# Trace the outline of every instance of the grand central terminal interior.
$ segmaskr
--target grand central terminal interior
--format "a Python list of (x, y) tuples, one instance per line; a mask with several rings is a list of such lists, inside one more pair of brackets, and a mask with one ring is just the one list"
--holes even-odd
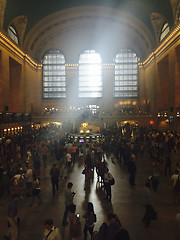
[[(55, 161), (61, 173), (61, 164), (48, 149), (48, 155), (47, 167), (43, 168), (42, 153), (40, 149), (41, 168), (42, 204), (38, 206), (29, 207), (29, 199), (23, 195), (18, 204), (21, 215), (21, 225), (18, 231), (18, 240), (43, 239), (44, 223), (46, 219), (52, 218), (60, 231), (63, 239), (69, 239), (69, 226), (61, 226), (64, 209), (64, 190), (68, 182), (73, 182), (73, 186), (77, 192), (76, 197), (76, 207), (82, 216), (87, 202), (93, 202), (97, 215), (97, 221), (94, 226), (97, 231), (106, 218), (108, 213), (113, 212), (117, 213), (123, 225), (133, 240), (179, 239), (180, 233), (175, 217), (180, 210), (178, 204), (174, 205), (171, 200), (172, 185), (171, 176), (177, 168), (179, 160), (180, 123), (180, 0), (165, 0), (161, 1), (151, 0), (68, 0), (37, 0), (0, 0), (0, 152), (0, 164), (6, 173), (8, 151), (3, 149), (3, 140), (6, 146), (18, 136), (31, 132), (33, 136), (27, 135), (26, 142), (35, 137), (42, 143), (36, 132), (42, 134), (41, 129), (51, 129), (51, 134), (59, 139), (65, 137), (64, 144), (72, 143), (78, 147), (81, 145), (85, 152), (88, 145), (94, 146), (106, 142), (112, 129), (111, 143), (108, 150), (103, 153), (102, 161), (106, 161), (109, 169), (116, 181), (112, 189), (112, 199), (111, 203), (106, 202), (97, 188), (95, 173), (90, 192), (83, 190), (84, 177), (81, 173), (84, 163), (77, 153), (74, 164), (68, 171), (66, 179), (60, 180), (60, 190), (54, 198), (51, 193), (51, 182), (49, 172)], [(154, 166), (151, 160), (148, 142), (152, 136), (160, 142), (160, 135), (165, 143), (169, 143), (168, 138), (174, 141), (171, 154), (171, 174), (164, 176), (164, 166), (160, 177), (159, 192), (152, 195), (155, 199), (158, 217), (148, 228), (144, 226), (141, 220), (144, 210), (140, 203), (139, 194), (147, 178), (151, 175)], [(131, 188), (128, 181), (129, 173), (126, 164), (122, 164), (110, 146), (116, 137), (123, 136), (121, 140), (125, 141), (127, 149), (138, 142), (140, 153), (135, 161), (137, 166), (136, 181), (136, 186)], [(12, 194), (0, 194), (1, 211), (4, 221), (0, 220), (2, 228), (0, 232), (0, 236), (6, 235), (7, 224), (6, 219), (8, 205)], [(46, 135), (43, 139), (43, 147), (45, 139), (49, 144), (52, 139)], [(81, 216), (82, 233), (79, 239), (83, 239), (83, 228), (84, 220)], [(144, 129), (151, 129), (143, 135)], [(167, 152), (162, 155), (166, 159)], [(145, 150), (141, 155), (143, 146)], [(167, 160), (162, 160), (165, 165)]]

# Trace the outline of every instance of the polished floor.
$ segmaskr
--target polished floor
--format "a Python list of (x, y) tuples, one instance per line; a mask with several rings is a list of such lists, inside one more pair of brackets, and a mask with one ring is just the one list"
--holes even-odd
[[(95, 211), (97, 215), (97, 221), (94, 230), (98, 230), (100, 226), (105, 220), (108, 213), (113, 212), (118, 215), (122, 224), (129, 232), (131, 240), (176, 240), (180, 239), (180, 229), (175, 220), (176, 213), (180, 212), (180, 205), (174, 205), (172, 199), (172, 189), (171, 176), (160, 175), (160, 181), (159, 188), (157, 193), (153, 192), (154, 206), (158, 213), (158, 219), (151, 222), (150, 226), (147, 228), (141, 220), (145, 210), (141, 201), (141, 190), (147, 177), (151, 175), (152, 171), (152, 164), (146, 152), (144, 156), (139, 156), (136, 161), (137, 167), (136, 186), (130, 188), (128, 181), (128, 174), (127, 167), (116, 162), (114, 164), (111, 160), (111, 155), (106, 157), (110, 171), (115, 178), (116, 182), (112, 189), (112, 202), (104, 201), (104, 193), (97, 182), (97, 177), (95, 173), (90, 190), (86, 191), (84, 189), (84, 175), (82, 174), (83, 164), (78, 159), (72, 168), (68, 172), (68, 178), (65, 180), (61, 180), (59, 192), (54, 197), (52, 194), (49, 172), (52, 165), (55, 162), (54, 159), (49, 157), (48, 167), (41, 170), (41, 189), (42, 187), (41, 195), (43, 203), (39, 205), (37, 198), (32, 207), (29, 206), (31, 199), (27, 197), (23, 199), (19, 200), (19, 215), (21, 219), (21, 224), (19, 230), (19, 235), (18, 240), (39, 240), (43, 238), (43, 234), (44, 228), (43, 224), (45, 219), (49, 218), (53, 218), (56, 226), (60, 228), (63, 238), (69, 240), (69, 226), (63, 226), (61, 225), (64, 208), (64, 196), (63, 191), (68, 181), (73, 182), (73, 190), (77, 192), (73, 202), (77, 205), (77, 212), (80, 212), (82, 227), (83, 228), (84, 222), (83, 215), (85, 211), (86, 204), (89, 200), (94, 203)], [(6, 218), (7, 206), (11, 197), (5, 196), (0, 199), (0, 239), (2, 239), (7, 230), (7, 223)], [(172, 165), (172, 170), (175, 170), (175, 164), (179, 157), (178, 153), (172, 153), (173, 164)], [(83, 240), (83, 233), (81, 238)]]

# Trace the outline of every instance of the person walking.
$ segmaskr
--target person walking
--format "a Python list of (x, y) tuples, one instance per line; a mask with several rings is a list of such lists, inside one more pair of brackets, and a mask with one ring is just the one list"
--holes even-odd
[(27, 196), (31, 196), (31, 190), (32, 192), (31, 188), (32, 190), (33, 177), (33, 173), (32, 169), (28, 166), (27, 170), (25, 175), (26, 183)]
[(8, 224), (8, 232), (7, 236), (4, 236), (4, 239), (17, 240), (18, 232), (18, 216), (17, 218), (18, 212), (17, 202), (19, 199), (19, 195), (15, 194), (14, 193), (12, 200), (9, 205), (8, 208), (7, 214)]
[(72, 159), (72, 155), (71, 157), (70, 151), (68, 151), (65, 156), (66, 158), (67, 164), (69, 168), (71, 167)]
[(76, 158), (77, 146), (76, 148), (75, 144), (74, 143), (70, 150), (72, 157), (72, 162), (74, 165)]
[(42, 202), (40, 194), (41, 192), (40, 184), (40, 180), (39, 179), (35, 179), (32, 184), (32, 200), (30, 206), (32, 206), (36, 197), (37, 198), (39, 199), (39, 204), (43, 203)]
[(47, 219), (47, 221), (46, 219), (44, 223), (45, 227), (44, 236), (43, 240), (62, 240), (62, 238), (61, 234), (59, 230), (59, 228), (57, 228), (54, 224), (52, 219)]
[(79, 239), (81, 236), (81, 228), (80, 215), (78, 214), (76, 214), (76, 205), (72, 204), (71, 206), (70, 204), (69, 211), (69, 220), (70, 224), (69, 231), (69, 236), (70, 240), (79, 240)]
[(159, 177), (160, 175), (156, 167), (154, 167), (154, 170), (152, 174), (149, 178), (149, 180), (150, 180), (152, 185), (152, 189), (156, 192), (157, 192), (159, 183)]
[(113, 179), (113, 177), (111, 173), (110, 173), (108, 168), (106, 166), (104, 174), (104, 185), (106, 193), (106, 198), (104, 199), (108, 199), (106, 200), (111, 201), (112, 196), (111, 191), (111, 182)]
[(165, 162), (164, 173), (165, 177), (167, 175), (167, 171), (170, 176), (171, 174), (171, 158), (169, 153), (166, 157), (165, 155)]
[(2, 185), (1, 186), (1, 191), (0, 196), (4, 195), (6, 192), (9, 196), (10, 192), (10, 179), (8, 175), (7, 171), (4, 171), (2, 175), (1, 181), (0, 179)]
[(116, 240), (130, 240), (129, 232), (125, 229), (121, 226), (123, 225), (120, 225), (120, 229), (117, 233), (116, 236)]
[(85, 218), (84, 233), (84, 240), (87, 240), (87, 232), (89, 232), (91, 236), (91, 240), (93, 235), (94, 224), (97, 220), (96, 218), (96, 214), (94, 212), (94, 207), (92, 202), (88, 202), (87, 206), (87, 210), (84, 216), (83, 217)]
[(145, 222), (145, 225), (148, 226), (150, 225), (151, 216), (152, 208), (152, 197), (151, 192), (150, 190), (151, 186), (149, 181), (146, 181), (145, 185), (142, 190), (142, 200), (144, 207), (145, 205), (146, 210), (144, 215), (142, 219), (143, 222)]
[(92, 175), (91, 167), (90, 169), (88, 165), (85, 165), (84, 167), (84, 171), (83, 169), (82, 174), (86, 175), (85, 176), (85, 179), (84, 190), (89, 190), (90, 188), (90, 186)]
[(107, 216), (107, 218), (106, 222), (105, 222), (100, 226), (99, 233), (99, 240), (116, 240), (117, 233), (120, 231), (120, 222), (116, 215), (114, 213), (110, 213)]
[(180, 190), (178, 186), (177, 181), (178, 181), (180, 177), (179, 174), (179, 170), (175, 170), (174, 174), (172, 175), (171, 179), (173, 183), (173, 202), (174, 204), (178, 203), (180, 195)]
[(33, 156), (33, 172), (35, 180), (36, 178), (40, 178), (40, 172), (41, 164), (39, 155), (37, 151), (36, 151)]
[(62, 222), (63, 225), (67, 225), (68, 224), (67, 219), (70, 207), (73, 203), (73, 200), (76, 193), (71, 191), (73, 184), (72, 182), (68, 182), (67, 187), (65, 190), (65, 209)]
[(60, 161), (61, 167), (61, 169), (60, 174), (62, 179), (66, 179), (67, 177), (67, 164), (65, 156), (63, 156)]
[(130, 175), (129, 180), (130, 187), (131, 186), (135, 186), (135, 182), (136, 170), (137, 170), (135, 160), (135, 155), (133, 154), (132, 153), (131, 158), (128, 165), (128, 170)]
[(55, 187), (57, 191), (58, 191), (59, 186), (57, 185), (59, 185), (60, 173), (59, 169), (57, 168), (56, 164), (53, 164), (53, 168), (51, 168), (50, 173), (51, 178), (52, 188), (53, 195), (55, 195)]
[(92, 159), (90, 150), (88, 150), (85, 160), (85, 164), (88, 168), (92, 169)]

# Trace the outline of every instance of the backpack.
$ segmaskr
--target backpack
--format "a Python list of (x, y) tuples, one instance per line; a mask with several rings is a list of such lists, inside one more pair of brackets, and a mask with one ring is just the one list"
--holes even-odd
[(130, 240), (130, 237), (128, 231), (124, 229), (122, 229), (117, 233), (116, 238), (118, 240), (120, 239), (125, 240)]
[(178, 179), (176, 181), (174, 188), (177, 192), (180, 192), (180, 177), (178, 175)]
[(115, 183), (115, 179), (113, 178), (109, 181), (110, 185), (114, 185)]
[(115, 180), (111, 174), (109, 173), (108, 172), (108, 176), (112, 178), (109, 180), (109, 184), (112, 185), (116, 184), (115, 183)]

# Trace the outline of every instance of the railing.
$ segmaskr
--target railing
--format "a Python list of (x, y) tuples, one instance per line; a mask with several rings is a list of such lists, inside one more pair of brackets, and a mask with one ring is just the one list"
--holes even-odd
[(45, 121), (56, 122), (61, 122), (61, 123), (65, 122), (69, 122), (69, 121), (78, 123), (86, 122), (99, 125), (100, 123), (107, 122), (115, 122), (133, 120), (146, 122), (152, 120), (153, 116), (152, 116), (149, 114), (129, 113), (124, 114), (116, 113), (102, 113), (97, 116), (91, 115), (85, 116), (87, 115), (83, 115), (77, 112), (59, 112), (55, 114), (43, 115), (32, 115), (32, 121), (35, 122), (41, 122)]
[(18, 113), (4, 112), (0, 112), (0, 124), (8, 123), (12, 123), (27, 122), (31, 121), (31, 114), (27, 113)]

